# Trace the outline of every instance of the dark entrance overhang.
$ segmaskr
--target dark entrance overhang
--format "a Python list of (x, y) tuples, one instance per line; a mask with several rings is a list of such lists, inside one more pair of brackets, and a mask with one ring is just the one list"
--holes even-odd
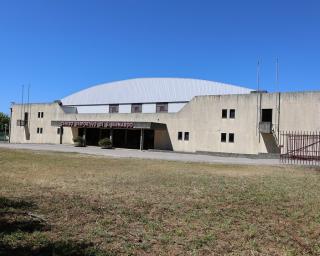
[(165, 129), (166, 125), (162, 123), (150, 122), (143, 122), (111, 121), (51, 121), (51, 126), (62, 127), (86, 128), (105, 128), (126, 129)]

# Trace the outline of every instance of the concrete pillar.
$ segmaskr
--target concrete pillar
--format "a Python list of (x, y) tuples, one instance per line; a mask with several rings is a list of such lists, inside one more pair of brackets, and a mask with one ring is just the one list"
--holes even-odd
[(109, 138), (112, 144), (113, 144), (113, 130), (111, 127), (110, 131)]
[(83, 133), (84, 146), (86, 146), (86, 128), (84, 128)]
[(143, 150), (144, 138), (144, 129), (141, 129), (140, 140), (140, 150)]

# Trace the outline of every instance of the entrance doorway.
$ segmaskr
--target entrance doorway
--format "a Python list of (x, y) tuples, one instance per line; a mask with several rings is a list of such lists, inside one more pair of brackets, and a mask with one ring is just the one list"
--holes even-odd
[(90, 146), (98, 146), (99, 139), (105, 138), (109, 138), (112, 133), (112, 141), (113, 147), (120, 148), (140, 149), (141, 131), (143, 132), (143, 149), (154, 149), (154, 130), (150, 129), (115, 129), (111, 130), (111, 129), (87, 128), (79, 128), (78, 132), (79, 136), (83, 136), (84, 132), (86, 135), (86, 144)]

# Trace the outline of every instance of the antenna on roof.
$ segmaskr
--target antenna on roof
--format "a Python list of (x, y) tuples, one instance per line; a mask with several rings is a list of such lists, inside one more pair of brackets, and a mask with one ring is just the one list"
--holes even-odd
[(21, 120), (23, 120), (23, 114), (24, 100), (24, 85), (22, 85), (22, 91), (21, 106), (21, 112), (20, 110), (21, 114)]
[(27, 97), (27, 105), (28, 119), (28, 127), (29, 125), (30, 115), (31, 111), (30, 98), (30, 84), (28, 84)]
[(277, 57), (276, 62), (276, 89), (279, 93), (280, 92), (279, 83), (279, 62)]
[(258, 60), (257, 67), (257, 90), (259, 93), (260, 89), (260, 60)]

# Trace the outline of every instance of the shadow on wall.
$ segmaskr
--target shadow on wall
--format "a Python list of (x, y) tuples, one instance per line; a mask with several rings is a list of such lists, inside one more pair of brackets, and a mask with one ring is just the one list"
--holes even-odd
[(159, 129), (155, 130), (154, 139), (154, 149), (165, 150), (173, 150), (171, 139), (168, 132), (167, 128), (165, 129)]
[(277, 144), (276, 140), (273, 134), (267, 134), (263, 133), (261, 134), (266, 147), (267, 153), (280, 153), (280, 149)]
[(20, 200), (12, 200), (4, 197), (0, 197), (0, 255), (31, 256), (65, 256), (69, 255), (80, 256), (95, 255), (99, 252), (93, 248), (93, 244), (73, 241), (53, 241), (47, 236), (46, 232), (50, 231), (50, 225), (42, 218), (30, 212), (31, 211), (37, 208), (35, 204), (31, 202)]
[(30, 128), (27, 126), (25, 126), (25, 136), (26, 140), (30, 140)]

